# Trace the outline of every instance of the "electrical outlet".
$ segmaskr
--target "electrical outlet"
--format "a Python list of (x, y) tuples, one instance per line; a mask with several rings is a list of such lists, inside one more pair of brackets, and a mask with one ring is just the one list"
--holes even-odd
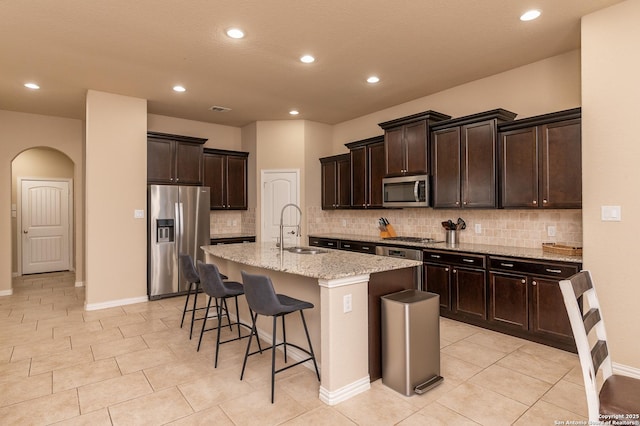
[(556, 235), (556, 227), (554, 226), (548, 226), (547, 229), (547, 233), (549, 237), (555, 237)]
[(144, 218), (144, 210), (139, 209), (135, 209), (134, 212), (134, 218), (138, 219), (140, 218)]
[(351, 312), (352, 310), (352, 295), (350, 294), (348, 294), (343, 296), (343, 312), (346, 313)]
[(475, 224), (475, 232), (476, 234), (480, 234), (482, 233), (482, 229), (481, 224), (477, 223), (479, 224)]

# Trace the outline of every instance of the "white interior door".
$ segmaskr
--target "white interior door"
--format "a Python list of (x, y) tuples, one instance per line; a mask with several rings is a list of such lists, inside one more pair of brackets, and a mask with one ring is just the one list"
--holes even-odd
[(26, 274), (70, 270), (70, 210), (69, 181), (53, 181), (31, 180), (23, 179), (21, 183), (21, 231), (22, 273)]
[[(292, 203), (299, 205), (299, 170), (272, 171), (262, 170), (262, 242), (276, 242), (279, 237), (279, 229), (281, 210), (287, 204)], [(297, 209), (291, 207), (286, 209), (283, 219), (285, 236), (284, 240), (285, 246), (299, 245), (299, 237), (295, 236), (296, 225), (300, 222), (301, 218)]]

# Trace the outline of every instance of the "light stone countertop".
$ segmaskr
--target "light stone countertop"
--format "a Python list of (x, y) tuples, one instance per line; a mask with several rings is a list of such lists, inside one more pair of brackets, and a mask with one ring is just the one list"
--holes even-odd
[(279, 250), (274, 243), (244, 243), (242, 244), (216, 245), (201, 246), (205, 253), (227, 260), (256, 267), (319, 279), (330, 280), (412, 267), (422, 266), (422, 262), (409, 260), (329, 249), (321, 248), (327, 253), (315, 254), (297, 254), (286, 251), (286, 246), (282, 257)]
[(391, 241), (375, 236), (354, 235), (346, 234), (333, 233), (329, 234), (311, 234), (310, 236), (321, 238), (367, 242), (393, 246), (401, 246), (414, 247), (426, 249), (439, 249), (452, 251), (500, 256), (514, 257), (543, 260), (582, 263), (582, 257), (543, 252), (542, 248), (528, 248), (494, 245), (477, 244), (467, 243), (461, 243), (453, 247), (443, 242), (437, 243), (418, 243), (399, 241)]

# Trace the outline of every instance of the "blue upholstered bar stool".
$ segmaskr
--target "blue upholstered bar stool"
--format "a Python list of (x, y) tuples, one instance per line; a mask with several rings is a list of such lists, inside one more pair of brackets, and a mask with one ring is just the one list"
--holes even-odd
[[(259, 351), (250, 352), (252, 338), (254, 334), (259, 343), (256, 327), (256, 323), (258, 314), (273, 317), (272, 338), (272, 343), (271, 347), (272, 353), (271, 382), (271, 402), (274, 403), (275, 374), (310, 360), (312, 359), (318, 380), (320, 380), (319, 372), (308, 331), (303, 310), (315, 307), (311, 303), (280, 294), (276, 294), (271, 280), (268, 276), (249, 274), (242, 270), (242, 276), (246, 300), (252, 312), (252, 330), (245, 354), (241, 375), (242, 381), (248, 357), (257, 353)], [(300, 313), (306, 336), (309, 349), (305, 349), (286, 340), (285, 316), (296, 311)], [(277, 346), (283, 346), (285, 363), (287, 363), (287, 346), (292, 346), (305, 353), (308, 357), (297, 362), (276, 370), (275, 365), (275, 351)], [(282, 328), (283, 342), (276, 344), (277, 318), (282, 317)], [(259, 346), (260, 353), (263, 349)]]
[[(251, 329), (248, 325), (241, 323), (238, 307), (238, 296), (244, 295), (244, 286), (240, 283), (232, 281), (223, 281), (222, 277), (216, 265), (212, 264), (208, 264), (198, 261), (197, 266), (200, 278), (200, 284), (205, 292), (209, 297), (203, 322), (197, 349), (199, 351), (201, 345), (204, 332), (217, 329), (215, 362), (213, 366), (217, 367), (220, 344), (226, 343), (245, 338), (250, 336), (250, 333), (242, 337), (240, 327), (242, 326)], [(220, 333), (222, 326), (222, 317), (226, 314), (229, 324), (231, 331), (232, 327), (228, 314), (227, 299), (235, 298), (236, 318), (236, 324), (238, 331), (238, 337), (220, 341)], [(209, 318), (209, 312), (213, 298), (216, 302), (216, 313), (217, 325), (206, 330), (206, 323)]]

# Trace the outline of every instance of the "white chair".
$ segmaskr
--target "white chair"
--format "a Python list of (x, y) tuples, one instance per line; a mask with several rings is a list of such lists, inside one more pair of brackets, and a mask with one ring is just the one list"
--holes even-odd
[[(560, 281), (560, 286), (570, 321), (576, 344), (581, 365), (587, 398), (589, 421), (597, 425), (599, 421), (607, 422), (615, 419), (629, 421), (624, 415), (640, 415), (640, 380), (626, 376), (612, 374), (612, 362), (608, 351), (606, 334), (599, 303), (592, 279), (589, 271), (581, 271), (568, 279)], [(598, 371), (602, 371), (602, 383), (599, 390), (597, 379)], [(581, 298), (586, 312), (584, 314), (579, 302)], [(595, 336), (589, 334), (593, 329)], [(638, 421), (636, 417), (631, 421)]]

